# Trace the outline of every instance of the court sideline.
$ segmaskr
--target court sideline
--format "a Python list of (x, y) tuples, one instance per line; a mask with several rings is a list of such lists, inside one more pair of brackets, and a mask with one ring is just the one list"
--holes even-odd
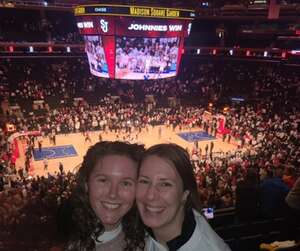
[[(137, 132), (133, 131), (130, 135), (123, 133), (118, 134), (114, 132), (93, 131), (89, 132), (91, 142), (85, 140), (85, 136), (81, 133), (61, 134), (56, 136), (56, 146), (61, 146), (72, 145), (78, 154), (75, 156), (50, 159), (52, 158), (47, 159), (48, 165), (47, 170), (44, 170), (44, 163), (42, 159), (37, 161), (33, 160), (31, 162), (30, 176), (45, 175), (49, 172), (50, 174), (54, 174), (59, 171), (59, 163), (62, 163), (65, 171), (75, 172), (77, 167), (82, 161), (85, 154), (89, 147), (99, 141), (99, 134), (101, 134), (103, 140), (126, 140), (130, 142), (144, 144), (147, 148), (154, 144), (163, 143), (175, 143), (180, 145), (185, 148), (188, 148), (190, 152), (195, 146), (193, 142), (189, 142), (177, 135), (177, 133), (194, 132), (203, 131), (202, 129), (198, 128), (178, 130), (173, 131), (173, 129), (166, 126), (157, 126), (153, 127), (151, 125), (148, 129), (144, 128), (140, 134), (136, 137)], [(213, 140), (214, 144), (214, 152), (222, 152), (233, 151), (237, 149), (236, 145), (231, 143), (223, 142), (221, 138), (218, 137)], [(23, 140), (18, 140), (18, 142), (20, 153), (20, 158), (17, 159), (16, 164), (17, 169), (24, 167), (25, 157), (24, 155), (26, 146)], [(49, 142), (49, 137), (42, 137), (42, 148), (49, 147), (55, 146)], [(209, 145), (211, 140), (198, 141), (203, 153), (207, 143)], [(37, 140), (34, 148), (38, 148)]]

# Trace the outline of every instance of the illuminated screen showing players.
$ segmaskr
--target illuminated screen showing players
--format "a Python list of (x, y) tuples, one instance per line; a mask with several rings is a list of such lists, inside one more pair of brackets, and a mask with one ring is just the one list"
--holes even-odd
[(116, 70), (115, 78), (120, 79), (147, 79), (164, 78), (176, 76), (177, 62), (179, 46), (179, 38), (144, 38), (138, 37), (134, 38), (130, 37), (118, 37), (116, 40), (116, 61), (115, 72)]
[(108, 66), (105, 57), (104, 49), (102, 41), (101, 36), (84, 36), (85, 44), (86, 51), (90, 68), (91, 73), (96, 76), (101, 77), (109, 78), (108, 70)]
[[(92, 74), (100, 77), (122, 79), (150, 79), (174, 77), (177, 74), (184, 47), (184, 40), (189, 34), (191, 27), (192, 11), (167, 8), (138, 7), (134, 6), (111, 6), (98, 5), (94, 6), (81, 6), (75, 9), (75, 13), (77, 21), (77, 26), (81, 35), (85, 37), (86, 51), (90, 66), (90, 70)], [(115, 14), (120, 12), (120, 16)]]

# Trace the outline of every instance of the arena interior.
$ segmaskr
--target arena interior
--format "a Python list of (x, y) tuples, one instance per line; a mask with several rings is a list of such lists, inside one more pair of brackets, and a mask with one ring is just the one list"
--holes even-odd
[[(194, 169), (203, 206), (214, 215), (207, 220), (218, 234), (226, 241), (233, 251), (286, 250), (300, 250), (300, 225), (299, 210), (296, 216), (289, 214), (285, 200), (286, 195), (294, 186), (300, 174), (300, 2), (296, 0), (221, 0), (152, 1), (148, 0), (102, 1), (101, 4), (187, 9), (195, 10), (189, 36), (175, 37), (132, 37), (125, 35), (116, 37), (114, 66), (116, 78), (111, 78), (111, 64), (102, 45), (108, 42), (101, 36), (83, 36), (74, 13), (74, 7), (83, 4), (100, 4), (98, 1), (69, 0), (65, 1), (56, 0), (48, 1), (33, 0), (29, 1), (0, 1), (0, 203), (0, 251), (37, 251), (58, 250), (64, 234), (64, 219), (61, 212), (74, 184), (76, 171), (89, 147), (99, 141), (108, 140), (118, 140), (143, 144), (148, 147), (154, 144), (172, 142), (180, 145), (187, 149), (194, 164)], [(286, 241), (298, 235), (293, 247), (273, 248), (267, 245), (276, 241)]]

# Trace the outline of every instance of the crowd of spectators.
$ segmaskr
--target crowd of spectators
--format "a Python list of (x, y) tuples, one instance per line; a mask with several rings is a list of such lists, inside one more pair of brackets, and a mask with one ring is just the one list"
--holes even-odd
[(83, 95), (91, 96), (94, 92), (98, 98), (102, 98), (108, 93), (119, 96), (125, 101), (142, 102), (146, 95), (154, 95), (157, 103), (162, 105), (167, 103), (166, 96), (179, 98), (185, 104), (207, 104), (208, 101), (228, 103), (231, 97), (243, 97), (248, 100), (263, 99), (276, 99), (275, 109), (294, 106), (290, 105), (295, 101), (295, 95), (299, 78), (296, 67), (288, 67), (279, 64), (269, 65), (265, 63), (250, 62), (242, 64), (238, 62), (207, 62), (187, 57), (183, 58), (183, 65), (180, 69), (178, 77), (164, 80), (139, 81), (139, 84), (134, 84), (134, 81), (119, 81), (102, 79), (90, 75), (87, 59), (78, 57), (62, 59), (50, 58), (46, 60), (42, 59), (7, 59), (1, 64), (0, 73), (1, 81), (10, 88), (10, 100), (13, 104), (17, 100), (37, 100), (57, 96), (67, 98), (81, 97)]
[(50, 11), (25, 9), (5, 8), (0, 8), (0, 42), (44, 42), (67, 43), (79, 43), (83, 41), (78, 32), (74, 15), (71, 11)]
[[(12, 188), (6, 190), (0, 193), (0, 199), (1, 203), (0, 210), (1, 214), (0, 221), (1, 229), (0, 234), (1, 238), (0, 249), (7, 248), (4, 250), (16, 250), (13, 248), (23, 246), (27, 250), (33, 250), (40, 245), (50, 248), (53, 244), (53, 240), (58, 238), (57, 234), (58, 230), (56, 224), (56, 219), (61, 205), (69, 196), (71, 192), (71, 186), (75, 179), (74, 174), (62, 172), (53, 176), (43, 177), (38, 177), (30, 179), (22, 178), (12, 184)], [(42, 243), (46, 240), (50, 241), (47, 243)]]
[[(8, 98), (11, 103), (18, 103), (23, 111), (23, 118), (7, 112), (4, 120), (14, 125), (17, 131), (39, 130), (44, 135), (94, 130), (103, 130), (137, 132), (151, 126), (164, 124), (176, 128), (191, 128), (197, 125), (212, 134), (216, 133), (217, 120), (205, 121), (203, 115), (209, 101), (215, 104), (211, 111), (213, 115), (222, 114), (226, 117), (226, 127), (230, 133), (222, 137), (224, 141), (236, 140), (241, 151), (213, 154), (213, 146), (202, 149), (196, 146), (190, 153), (195, 165), (195, 171), (204, 207), (225, 208), (235, 206), (240, 218), (261, 216), (268, 217), (281, 214), (284, 210), (283, 199), (299, 175), (300, 158), (299, 137), (300, 117), (297, 99), (299, 95), (299, 77), (293, 67), (273, 65), (256, 65), (249, 63), (200, 62), (196, 65), (193, 58), (184, 58), (183, 66), (177, 79), (132, 82), (128, 81), (123, 82), (108, 80), (101, 80), (89, 75), (87, 61), (80, 58), (60, 60), (55, 59), (39, 60), (32, 59), (28, 62), (16, 59), (6, 60), (1, 66), (0, 79), (7, 84), (6, 92), (2, 92), (2, 98)], [(74, 179), (74, 174), (61, 172), (53, 176), (33, 178), (28, 179), (28, 173), (15, 170), (13, 163), (9, 163), (9, 153), (7, 149), (7, 135), (1, 130), (1, 152), (2, 160), (0, 176), (1, 200), (1, 222), (7, 226), (1, 234), (11, 236), (12, 231), (19, 233), (14, 227), (18, 224), (18, 230), (26, 228), (31, 224), (35, 224), (34, 228), (39, 230), (35, 234), (55, 236), (56, 230), (53, 222), (62, 200), (67, 198)], [(23, 107), (21, 100), (32, 102), (32, 100), (44, 100), (49, 106), (40, 113)], [(231, 104), (229, 109), (223, 110), (224, 103), (228, 104), (230, 96), (243, 96), (246, 101), (240, 104)], [(170, 107), (165, 100), (167, 94), (181, 100), (181, 104)], [(96, 93), (97, 98), (91, 102), (81, 102), (77, 105), (73, 105), (74, 98), (79, 96), (88, 101), (91, 95)], [(252, 198), (245, 203), (249, 183), (255, 192), (251, 192)], [(144, 102), (146, 95), (153, 95), (156, 104)], [(35, 209), (35, 220), (28, 221), (28, 213)], [(281, 184), (281, 192), (273, 192), (274, 184)], [(245, 215), (245, 207), (253, 207), (252, 215)], [(112, 99), (115, 94), (121, 97), (118, 101)], [(50, 105), (50, 101), (57, 100), (56, 105)], [(33, 234), (24, 238), (32, 238)]]
[[(195, 173), (204, 207), (223, 208), (234, 207), (240, 220), (256, 219), (258, 217), (272, 217), (282, 215), (285, 209), (284, 198), (295, 183), (300, 174), (300, 110), (298, 99), (300, 92), (299, 67), (271, 63), (211, 61), (200, 61), (196, 58), (184, 56), (178, 77), (169, 79), (133, 82), (100, 79), (90, 75), (87, 59), (81, 57), (57, 58), (3, 59), (0, 66), (0, 100), (20, 107), (20, 114), (3, 109), (0, 120), (0, 248), (15, 250), (15, 239), (23, 243), (23, 250), (39, 250), (38, 243), (47, 237), (49, 243), (44, 243), (40, 250), (45, 250), (45, 246), (53, 246), (53, 240), (58, 240), (57, 233), (63, 234), (63, 229), (56, 229), (55, 220), (64, 218), (62, 205), (67, 201), (75, 180), (74, 173), (65, 173), (62, 167), (58, 173), (41, 177), (30, 177), (25, 162), (23, 167), (17, 170), (12, 159), (13, 144), (8, 144), (8, 135), (4, 128), (6, 123), (12, 124), (17, 131), (39, 131), (45, 136), (52, 134), (82, 132), (93, 130), (110, 130), (117, 134), (121, 131), (137, 134), (148, 127), (162, 124), (175, 128), (184, 129), (198, 126), (213, 135), (217, 134), (217, 119), (205, 121), (203, 116), (209, 101), (214, 105), (210, 110), (212, 117), (222, 114), (226, 119), (227, 134), (219, 134), (223, 141), (235, 141), (239, 147), (237, 152), (214, 152), (212, 143), (202, 149), (195, 143), (195, 148), (189, 151), (195, 166)], [(0, 41), (30, 42), (82, 43), (72, 12), (0, 8)], [(235, 105), (230, 101), (233, 96), (245, 101)], [(41, 100), (45, 105), (33, 109), (33, 102)], [(167, 97), (173, 97), (178, 103), (169, 105)], [(80, 98), (87, 101), (74, 105), (74, 98)], [(153, 95), (153, 100), (145, 102), (148, 95)], [(137, 136), (124, 140), (137, 140)], [(223, 111), (225, 105), (230, 107)], [(117, 102), (114, 96), (120, 97)]]

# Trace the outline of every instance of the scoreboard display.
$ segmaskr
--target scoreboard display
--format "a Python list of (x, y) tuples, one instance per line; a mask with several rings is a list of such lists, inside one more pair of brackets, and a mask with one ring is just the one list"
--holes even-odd
[(184, 38), (188, 36), (191, 28), (191, 22), (195, 13), (191, 10), (166, 8), (160, 8), (141, 6), (105, 5), (87, 5), (75, 7), (75, 14), (79, 31), (84, 38), (86, 51), (90, 66), (91, 74), (101, 77), (121, 79), (147, 79), (166, 78), (176, 76), (184, 47)]

